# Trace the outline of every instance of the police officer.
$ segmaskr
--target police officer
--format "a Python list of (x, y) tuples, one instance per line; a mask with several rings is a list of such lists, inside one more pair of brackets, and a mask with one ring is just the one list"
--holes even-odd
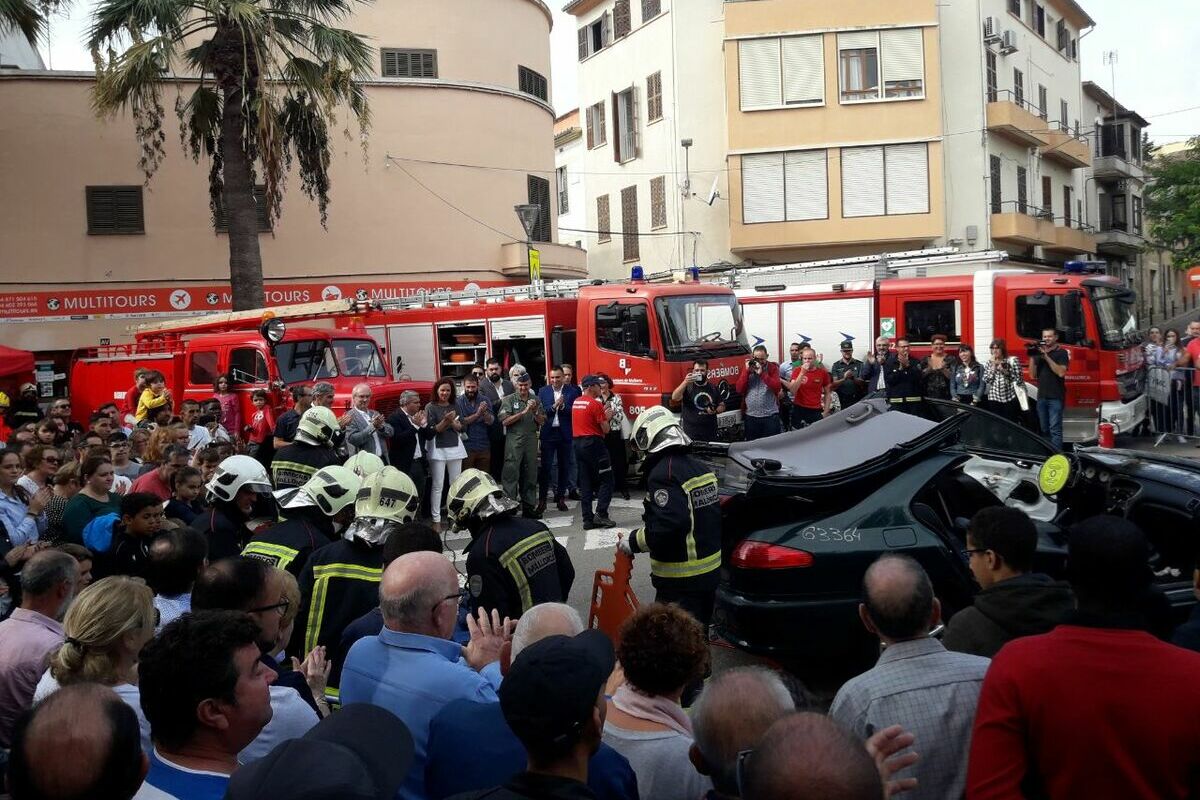
[(191, 526), (206, 536), (208, 543), (208, 555), (210, 562), (238, 555), (246, 544), (251, 532), (247, 525), (256, 518), (263, 517), (274, 519), (276, 511), (270, 480), (263, 465), (249, 455), (233, 455), (221, 461), (206, 488), (210, 508), (195, 517)]
[(673, 414), (665, 407), (655, 406), (639, 414), (633, 425), (633, 445), (647, 454), (644, 469), (647, 489), (644, 504), (643, 525), (618, 542), (619, 549), (629, 555), (649, 551), (651, 562), (651, 581), (656, 589), (656, 601), (677, 604), (690, 613), (707, 628), (711, 620), (721, 561), (721, 521), (717, 475), (688, 455), (685, 448), (690, 442)]
[[(301, 607), (287, 652), (308, 653), (318, 646), (324, 646), (329, 654), (335, 652), (343, 631), (349, 624), (378, 605), (378, 589), (383, 567), (383, 547), (390, 535), (415, 518), (419, 507), (419, 498), (411, 479), (394, 467), (387, 466), (367, 478), (358, 490), (354, 506), (355, 518), (339, 540), (314, 551), (300, 573)], [(327, 691), (336, 698), (336, 686), (332, 682)]]
[(312, 552), (337, 540), (340, 533), (354, 517), (354, 503), (362, 481), (355, 473), (346, 467), (336, 465), (320, 469), (302, 488), (281, 490), (276, 496), (285, 520), (254, 536), (241, 555), (261, 559), (298, 577)]
[(276, 489), (300, 488), (319, 470), (325, 467), (341, 464), (342, 460), (334, 450), (335, 437), (340, 431), (337, 419), (329, 408), (313, 404), (301, 417), (293, 442), (277, 452), (271, 464), (271, 470)]
[(514, 517), (519, 503), (510, 499), (490, 475), (477, 469), (467, 469), (454, 481), (449, 490), (447, 508), (450, 519), (456, 527), (469, 529), (472, 538), (467, 550), (467, 567), (470, 611), (473, 615), (479, 608), (498, 611), (501, 617), (516, 619), (534, 605), (545, 602), (566, 602), (574, 577), (574, 570), (568, 554), (542, 522)]
[(883, 365), (888, 402), (898, 409), (913, 414), (920, 414), (922, 394), (921, 388), (922, 374), (921, 365), (910, 357), (910, 342), (905, 338), (898, 338), (896, 342), (896, 353)]
[(531, 378), (526, 371), (516, 377), (516, 392), (503, 398), (497, 415), (506, 431), (503, 477), (504, 493), (511, 498), (520, 498), (523, 516), (537, 520), (540, 516), (536, 509), (538, 496), (538, 431), (546, 419), (545, 412), (540, 401), (530, 392)]

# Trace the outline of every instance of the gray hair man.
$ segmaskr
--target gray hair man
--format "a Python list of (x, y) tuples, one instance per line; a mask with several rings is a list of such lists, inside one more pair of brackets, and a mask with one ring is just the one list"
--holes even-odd
[(335, 388), (332, 383), (326, 382), (319, 382), (314, 385), (312, 392), (312, 405), (331, 408), (333, 404), (335, 395)]
[[(780, 719), (767, 730), (757, 748), (743, 757), (741, 788), (741, 796), (747, 800), (878, 800), (884, 795), (881, 777), (867, 749), (839, 725), (820, 714), (801, 712)], [(932, 792), (929, 797), (950, 796)]]
[(360, 451), (367, 451), (381, 458), (387, 464), (388, 454), (385, 440), (391, 438), (394, 432), (393, 428), (380, 412), (370, 408), (373, 391), (369, 383), (359, 383), (352, 389), (352, 407), (339, 419), (339, 423), (346, 432), (346, 442), (351, 454)]

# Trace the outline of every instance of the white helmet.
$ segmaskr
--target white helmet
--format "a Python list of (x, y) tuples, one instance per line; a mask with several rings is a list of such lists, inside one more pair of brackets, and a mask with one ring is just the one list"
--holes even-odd
[(296, 440), (312, 445), (323, 446), (330, 446), (334, 436), (340, 427), (336, 417), (329, 408), (322, 406), (312, 406), (304, 412), (298, 424)]
[(472, 517), (483, 519), (511, 511), (519, 507), (519, 503), (507, 497), (502, 488), (491, 475), (478, 469), (472, 468), (463, 471), (454, 481), (447, 492), (447, 512), (452, 522), (459, 528), (465, 527), (468, 519)]
[(365, 478), (358, 490), (355, 502), (355, 519), (347, 529), (344, 538), (350, 539), (359, 538), (371, 544), (381, 544), (391, 529), (414, 520), (420, 507), (420, 499), (415, 485), (409, 476), (395, 467), (386, 466)]
[(360, 450), (344, 462), (344, 466), (356, 474), (360, 479), (364, 479), (368, 476), (377, 472), (383, 468), (384, 464), (383, 460), (378, 456), (368, 451)]
[(254, 458), (244, 455), (233, 455), (220, 462), (214, 475), (206, 487), (209, 498), (231, 503), (241, 488), (247, 487), (261, 493), (270, 493), (273, 487), (265, 467)]
[(690, 439), (683, 431), (676, 416), (664, 406), (655, 406), (641, 412), (635, 420), (632, 427), (631, 438), (635, 447), (645, 452), (655, 453), (672, 446), (685, 446), (691, 443)]
[(362, 481), (355, 473), (343, 466), (334, 465), (320, 469), (302, 486), (293, 492), (288, 492), (286, 499), (281, 498), (281, 508), (292, 509), (314, 506), (320, 509), (326, 516), (333, 517), (356, 500)]

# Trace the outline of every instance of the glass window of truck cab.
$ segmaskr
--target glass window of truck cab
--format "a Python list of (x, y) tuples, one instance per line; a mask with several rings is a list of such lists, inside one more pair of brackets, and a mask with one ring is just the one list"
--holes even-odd
[(270, 378), (266, 361), (263, 352), (256, 348), (237, 348), (230, 352), (229, 371), (234, 385), (260, 384), (268, 382)]
[[(1052, 295), (1041, 291), (1017, 295), (1015, 302), (1015, 321), (1018, 336), (1027, 341), (1041, 341), (1043, 330), (1052, 328), (1058, 331), (1060, 343), (1066, 345), (1079, 345), (1088, 338), (1084, 322), (1081, 293), (1075, 291)], [(1017, 355), (1016, 345), (1009, 343), (1010, 350)]]
[(334, 338), (331, 343), (337, 361), (339, 373), (344, 377), (386, 377), (386, 369), (378, 345), (373, 338)]
[(596, 345), (601, 349), (638, 356), (649, 357), (652, 350), (650, 331), (648, 305), (644, 302), (626, 302), (615, 301), (595, 306), (595, 327)]
[(717, 357), (749, 354), (749, 350), (740, 305), (735, 296), (723, 294), (662, 296), (655, 300), (655, 308), (658, 318), (665, 359), (671, 361), (686, 361), (699, 357)]
[(210, 386), (214, 384), (219, 374), (218, 369), (218, 354), (214, 351), (202, 351), (200, 352), (192, 352), (189, 357), (189, 383), (198, 386)]
[(919, 301), (907, 301), (903, 302), (904, 323), (903, 334), (913, 344), (929, 344), (935, 334), (941, 334), (947, 337), (947, 342), (956, 343), (962, 341), (960, 332), (962, 321), (961, 301), (956, 299), (935, 299)]
[(1094, 313), (1099, 341), (1102, 348), (1113, 350), (1130, 346), (1138, 342), (1138, 329), (1135, 308), (1135, 293), (1121, 286), (1089, 286), (1088, 290)]
[(280, 379), (289, 384), (314, 381), (338, 376), (338, 369), (334, 354), (324, 339), (309, 339), (283, 342), (275, 346), (275, 356), (280, 374)]

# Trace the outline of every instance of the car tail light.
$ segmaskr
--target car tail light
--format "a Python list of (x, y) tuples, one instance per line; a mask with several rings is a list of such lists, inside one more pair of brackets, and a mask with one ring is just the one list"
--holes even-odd
[(744, 540), (734, 550), (732, 556), (732, 565), (739, 568), (756, 569), (781, 569), (810, 567), (814, 562), (814, 556), (810, 552), (775, 544), (760, 541)]

